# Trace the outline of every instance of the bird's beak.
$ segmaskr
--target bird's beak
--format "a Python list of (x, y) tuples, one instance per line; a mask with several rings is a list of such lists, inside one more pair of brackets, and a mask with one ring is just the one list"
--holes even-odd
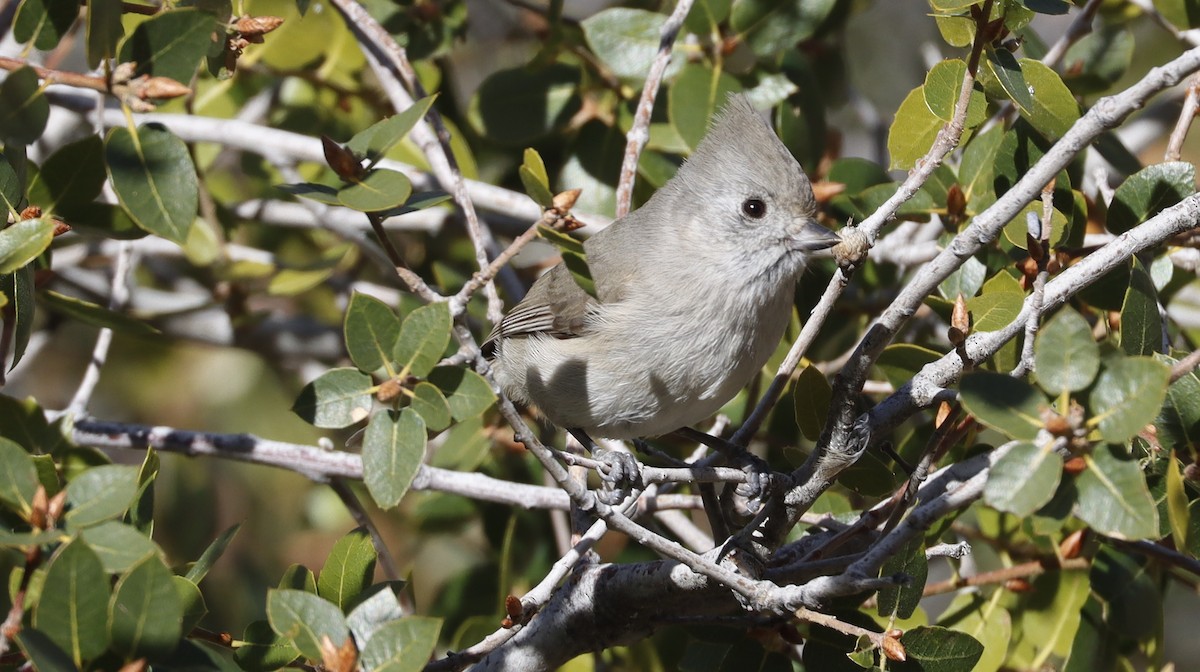
[(807, 252), (830, 248), (841, 242), (840, 236), (832, 231), (816, 223), (811, 219), (807, 219), (793, 237), (793, 242), (799, 250)]

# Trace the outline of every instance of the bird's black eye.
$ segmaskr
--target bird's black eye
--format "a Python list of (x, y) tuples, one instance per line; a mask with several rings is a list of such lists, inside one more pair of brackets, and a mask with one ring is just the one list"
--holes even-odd
[(766, 215), (766, 204), (761, 199), (751, 198), (743, 202), (742, 207), (742, 211), (745, 215), (754, 219), (759, 219)]

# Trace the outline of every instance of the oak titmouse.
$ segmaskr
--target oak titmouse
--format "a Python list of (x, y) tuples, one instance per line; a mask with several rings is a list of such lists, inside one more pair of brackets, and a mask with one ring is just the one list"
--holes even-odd
[(482, 348), (494, 367), (495, 379), (511, 399), (537, 407), (548, 420), (577, 434), (623, 439), (663, 435), (710, 417), (752, 379), (776, 348), (790, 319), (795, 286), (810, 252), (834, 246), (840, 238), (815, 222), (816, 204), (811, 186), (800, 166), (743, 96), (731, 96), (689, 161), (639, 209), (617, 221), (583, 243), (597, 298), (584, 291), (561, 263), (536, 281), (524, 299), (498, 324)]

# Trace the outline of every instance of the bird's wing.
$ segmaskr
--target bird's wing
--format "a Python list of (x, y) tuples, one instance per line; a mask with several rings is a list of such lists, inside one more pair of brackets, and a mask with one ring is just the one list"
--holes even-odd
[(587, 329), (587, 317), (600, 304), (577, 284), (565, 266), (559, 264), (536, 281), (524, 299), (504, 317), (481, 347), (486, 357), (494, 356), (497, 342), (502, 338), (523, 337), (542, 334), (561, 339), (575, 338), (584, 335)]

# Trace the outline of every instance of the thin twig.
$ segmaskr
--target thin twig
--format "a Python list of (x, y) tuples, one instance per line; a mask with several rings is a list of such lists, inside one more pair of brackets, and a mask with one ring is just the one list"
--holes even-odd
[(1180, 159), (1183, 143), (1200, 106), (1200, 77), (1193, 76), (1189, 82), (1187, 91), (1175, 127), (1170, 135), (1167, 149), (1163, 158), (1167, 161), (1176, 161)]
[(616, 215), (621, 218), (631, 210), (633, 189), (640, 155), (649, 139), (649, 125), (657, 93), (671, 58), (676, 38), (694, 0), (679, 0), (661, 29), (659, 49), (651, 65), (634, 117), (633, 123), (627, 134), (627, 142), (616, 194)]
[[(113, 337), (113, 330), (109, 327), (102, 327), (99, 332), (85, 373), (71, 401), (64, 412), (77, 417), (85, 415), (90, 400), (100, 379), (101, 371), (106, 361)], [(122, 241), (119, 245), (113, 273), (112, 286), (108, 306), (111, 311), (121, 311), (129, 301), (129, 278), (131, 269), (136, 265), (136, 255), (133, 245), (130, 241)]]
[[(360, 43), (374, 71), (381, 81), (386, 82), (396, 77), (403, 82), (410, 96), (399, 87), (384, 86), (398, 112), (413, 105), (413, 98), (425, 98), (427, 94), (407, 57), (407, 53), (377, 21), (356, 0), (332, 0), (335, 5)], [(474, 246), (479, 269), (484, 270), (489, 266), (487, 249), (495, 244), (489, 231), (481, 224), (450, 143), (450, 135), (435, 105), (430, 107), (425, 117), (432, 128), (431, 132), (423, 120), (413, 129), (413, 139), (421, 148), (442, 185), (450, 192), (463, 213), (469, 236)], [(488, 282), (483, 288), (488, 301), (488, 317), (494, 324), (502, 318), (503, 306), (493, 282)]]
[(1200, 367), (1200, 350), (1194, 350), (1185, 357), (1177, 362), (1171, 371), (1170, 382), (1173, 383), (1188, 374), (1194, 372), (1198, 365)]
[(1029, 579), (1051, 570), (1068, 571), (1089, 569), (1091, 563), (1090, 559), (1081, 557), (1066, 559), (1050, 557), (1020, 564), (967, 577), (960, 576), (942, 581), (926, 584), (922, 594), (925, 597), (953, 592), (963, 588), (1005, 583), (1017, 579)]
[(1050, 250), (1049, 241), (1052, 223), (1054, 182), (1053, 180), (1042, 189), (1043, 212), (1040, 219), (1031, 211), (1027, 216), (1027, 241), (1029, 256), (1036, 261), (1038, 270), (1034, 279), (1030, 299), (1033, 310), (1026, 324), (1021, 359), (1011, 374), (1014, 377), (1021, 377), (1035, 370), (1035, 341), (1043, 311), (1044, 291), (1049, 274), (1048, 265)]
[(855, 638), (866, 636), (874, 646), (880, 647), (886, 634), (873, 631), (842, 621), (834, 616), (811, 610), (807, 608), (802, 607), (794, 611), (795, 617), (800, 620), (822, 626)]
[(1045, 65), (1052, 68), (1056, 67), (1070, 47), (1092, 31), (1092, 24), (1095, 16), (1103, 0), (1090, 0), (1075, 17), (1067, 29), (1052, 46), (1048, 49), (1041, 62)]

